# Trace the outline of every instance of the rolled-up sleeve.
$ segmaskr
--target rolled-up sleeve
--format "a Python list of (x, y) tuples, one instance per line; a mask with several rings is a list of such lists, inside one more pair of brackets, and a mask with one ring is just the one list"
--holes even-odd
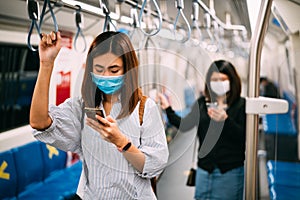
[(81, 154), (81, 149), (80, 144), (82, 124), (82, 100), (78, 98), (73, 99), (68, 99), (63, 103), (58, 106), (53, 105), (49, 105), (49, 115), (53, 121), (51, 125), (48, 129), (41, 131), (35, 129), (33, 133), (35, 138), (41, 141), (51, 145), (65, 151), (70, 151), (75, 152)]
[(145, 162), (144, 167), (142, 173), (138, 173), (141, 177), (146, 178), (151, 178), (159, 175), (163, 170), (166, 166), (168, 159), (169, 154), (168, 147), (166, 139), (165, 132), (160, 113), (157, 106), (153, 100), (148, 99), (145, 105), (145, 112), (143, 118), (142, 130), (141, 137), (141, 144), (140, 149), (145, 155)]

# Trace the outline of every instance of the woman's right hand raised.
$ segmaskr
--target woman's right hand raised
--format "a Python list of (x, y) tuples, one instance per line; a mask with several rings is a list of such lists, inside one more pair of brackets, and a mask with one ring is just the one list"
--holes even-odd
[(162, 109), (164, 109), (164, 110), (168, 108), (170, 105), (167, 99), (164, 94), (160, 93), (157, 94), (158, 99), (157, 100), (160, 104)]
[(48, 64), (52, 65), (53, 66), (55, 59), (59, 52), (61, 48), (61, 37), (60, 32), (55, 33), (53, 31), (49, 34), (42, 33), (42, 37), (39, 44), (39, 52), (40, 62), (47, 65)]

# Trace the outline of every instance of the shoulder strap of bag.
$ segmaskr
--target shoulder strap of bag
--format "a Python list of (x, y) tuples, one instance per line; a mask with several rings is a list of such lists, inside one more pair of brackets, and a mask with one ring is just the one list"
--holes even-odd
[(192, 166), (194, 164), (196, 156), (196, 154), (197, 148), (196, 150), (197, 146), (197, 141), (198, 137), (196, 136), (194, 140), (194, 145), (192, 157)]
[[(143, 117), (144, 113), (145, 103), (147, 99), (147, 98), (148, 97), (143, 95), (140, 101), (139, 110), (139, 117), (140, 125), (144, 124), (143, 123)], [(158, 194), (156, 192), (156, 181), (157, 183), (156, 177), (152, 177), (154, 178), (151, 178), (151, 184), (153, 191), (156, 194), (154, 195)]]
[(147, 99), (147, 98), (148, 97), (143, 95), (140, 101), (139, 110), (139, 117), (140, 125), (144, 124), (143, 123), (143, 119), (144, 111), (145, 103)]

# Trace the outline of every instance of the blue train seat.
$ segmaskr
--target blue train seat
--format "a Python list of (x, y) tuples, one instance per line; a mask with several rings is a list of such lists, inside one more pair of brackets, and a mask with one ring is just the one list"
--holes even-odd
[(263, 117), (263, 127), (265, 134), (269, 134), (288, 135), (297, 135), (297, 131), (294, 123), (293, 122), (289, 113), (284, 113), (286, 114), (267, 114), (264, 116)]
[(61, 195), (64, 191), (66, 191), (71, 193), (75, 193), (77, 189), (77, 187), (81, 173), (82, 169), (82, 163), (83, 162), (79, 161), (77, 162), (71, 166), (64, 169), (65, 170), (60, 170), (60, 174), (58, 175), (53, 176), (49, 176), (45, 181), (46, 184), (51, 187), (52, 186), (54, 187), (57, 192), (58, 190)]
[(0, 200), (10, 200), (14, 199), (23, 200), (38, 200), (42, 199), (44, 200), (63, 199), (75, 194), (76, 192), (80, 177), (82, 168), (82, 163), (81, 160), (66, 168), (67, 153), (39, 141), (35, 141), (12, 149), (4, 152), (0, 153)]
[(267, 169), (269, 185), (270, 193), (270, 199), (278, 200), (279, 199), (296, 199), (300, 197), (300, 163), (296, 162), (287, 162), (271, 160), (267, 162)]
[(38, 200), (42, 199), (44, 200), (63, 199), (64, 195), (68, 195), (75, 194), (76, 192), (80, 177), (82, 167), (82, 163), (79, 161), (71, 166), (61, 170), (54, 171), (50, 176), (45, 179), (43, 184), (38, 186), (33, 190), (28, 190), (24, 192), (20, 195), (18, 196), (18, 200)]
[(297, 112), (296, 100), (294, 96), (291, 93), (284, 91), (282, 97), (283, 99), (287, 100), (288, 104), (288, 112), (283, 114), (268, 114), (263, 117), (263, 122), (264, 132), (267, 134), (291, 135), (297, 135), (297, 130), (296, 126), (297, 122), (297, 115), (296, 110)]
[(263, 128), (265, 135), (265, 144), (267, 152), (267, 160), (274, 160), (276, 159), (281, 161), (296, 162), (298, 161), (298, 141), (297, 139), (298, 135), (296, 119), (296, 102), (295, 98), (291, 93), (284, 91), (282, 97), (284, 99), (288, 101), (289, 108), (287, 113), (281, 114), (267, 114), (262, 117), (263, 124)]
[(41, 147), (40, 142), (32, 142), (27, 144), (13, 149), (14, 156), (15, 160), (17, 177), (17, 193), (19, 194), (24, 191), (30, 189), (34, 187), (38, 184), (40, 184), (44, 177), (44, 163), (43, 163)]
[(289, 105), (288, 113), (290, 116), (292, 120), (293, 125), (296, 127), (298, 127), (298, 108), (296, 99), (294, 95), (289, 92), (285, 91), (283, 93), (283, 99), (287, 100)]
[(57, 171), (55, 170), (60, 170), (65, 168), (66, 165), (67, 153), (52, 146), (44, 143), (41, 143), (42, 153), (44, 165), (44, 173), (45, 177), (47, 177), (51, 174), (50, 173)]
[(17, 180), (15, 164), (13, 154), (13, 152), (9, 150), (10, 151), (7, 151), (0, 153), (0, 199), (11, 198), (15, 197), (17, 192), (16, 190)]
[(270, 199), (273, 200), (295, 200), (299, 199), (300, 191), (300, 189), (299, 188), (295, 188), (279, 185), (272, 185), (270, 188)]

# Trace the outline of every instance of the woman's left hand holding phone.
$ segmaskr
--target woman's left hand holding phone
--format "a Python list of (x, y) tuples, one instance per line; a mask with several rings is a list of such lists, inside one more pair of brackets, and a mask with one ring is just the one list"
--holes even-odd
[(96, 117), (98, 121), (92, 120), (94, 119), (87, 118), (87, 125), (91, 126), (91, 127), (99, 133), (103, 139), (114, 144), (119, 148), (121, 148), (127, 144), (128, 142), (128, 140), (124, 134), (122, 134), (115, 119), (114, 119), (110, 116), (105, 117), (107, 118), (103, 118), (100, 116), (96, 115)]

